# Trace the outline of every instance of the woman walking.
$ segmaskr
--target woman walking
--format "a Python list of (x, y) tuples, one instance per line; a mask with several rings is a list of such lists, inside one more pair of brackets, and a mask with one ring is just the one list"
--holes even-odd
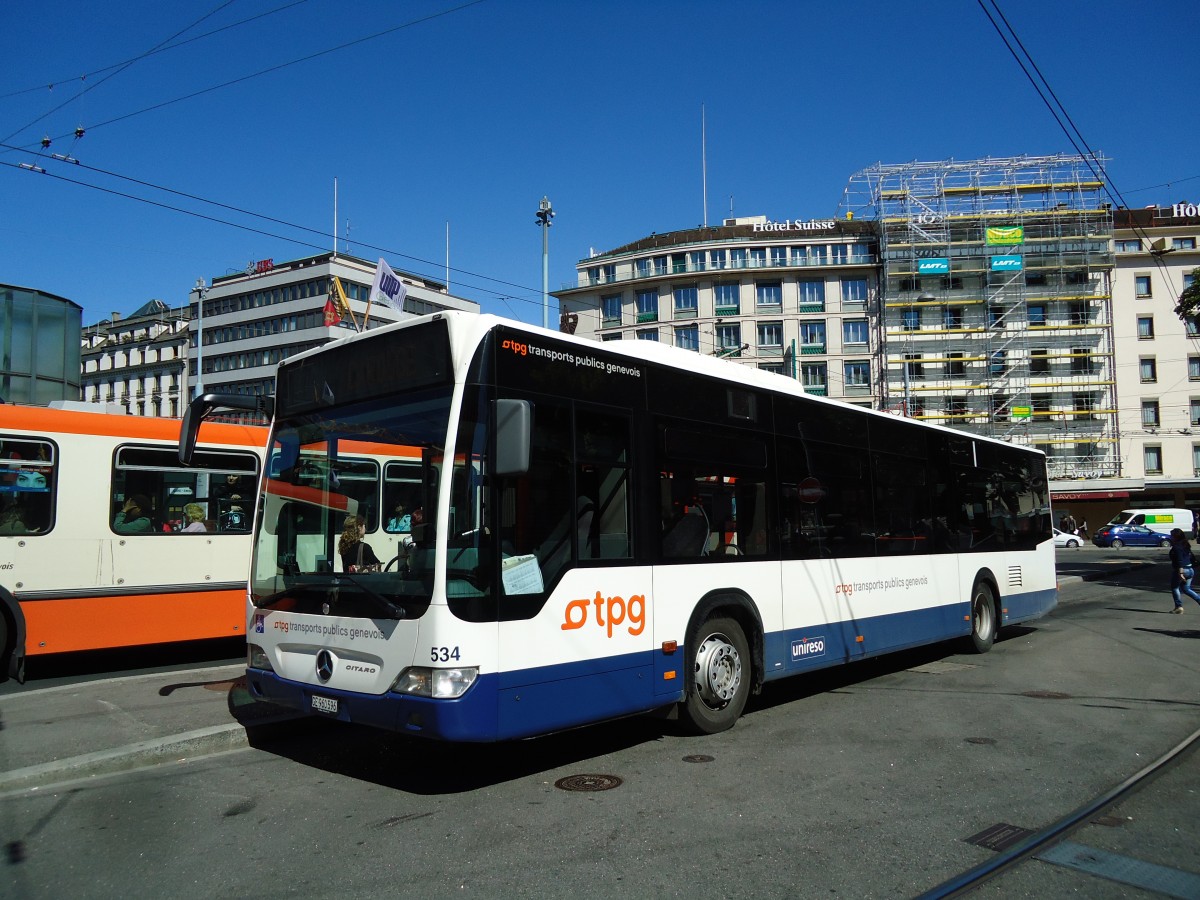
[(1200, 604), (1200, 597), (1192, 587), (1191, 583), (1195, 573), (1195, 563), (1189, 543), (1182, 529), (1176, 528), (1169, 533), (1172, 543), (1170, 551), (1171, 573), (1171, 590), (1174, 603), (1172, 614), (1183, 614), (1183, 603), (1181, 594), (1185, 593)]

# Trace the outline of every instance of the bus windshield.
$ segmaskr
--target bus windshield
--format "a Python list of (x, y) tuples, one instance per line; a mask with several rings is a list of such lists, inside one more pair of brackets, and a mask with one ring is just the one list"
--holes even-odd
[(432, 594), (436, 501), (450, 419), (451, 387), (438, 386), (279, 419), (274, 427), (252, 567), (251, 598), (256, 607), (305, 612), (390, 618), (408, 618), (427, 607)]

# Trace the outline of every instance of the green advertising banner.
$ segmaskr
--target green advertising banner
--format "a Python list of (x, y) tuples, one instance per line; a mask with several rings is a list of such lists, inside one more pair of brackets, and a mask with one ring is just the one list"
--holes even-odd
[(999, 245), (1016, 245), (1024, 243), (1023, 226), (997, 226), (986, 228), (986, 244), (990, 246)]

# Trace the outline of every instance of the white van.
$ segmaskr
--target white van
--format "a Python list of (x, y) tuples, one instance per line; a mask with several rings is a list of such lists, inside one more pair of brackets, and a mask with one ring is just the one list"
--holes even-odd
[(1111, 525), (1143, 525), (1153, 531), (1168, 535), (1173, 528), (1181, 528), (1190, 538), (1192, 531), (1193, 517), (1191, 511), (1184, 509), (1168, 509), (1133, 509), (1123, 510), (1106, 524)]

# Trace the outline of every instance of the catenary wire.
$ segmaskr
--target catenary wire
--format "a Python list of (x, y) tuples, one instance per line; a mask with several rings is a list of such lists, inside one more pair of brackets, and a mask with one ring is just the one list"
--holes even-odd
[(290, 3), (240, 20), (183, 40), (166, 44), (133, 58), (99, 68), (85, 73), (52, 80), (44, 84), (0, 94), (0, 100), (53, 88), (59, 84), (64, 84), (74, 81), (84, 81), (95, 76), (157, 54), (180, 48), (193, 43), (306, 3), (309, 0), (294, 0)]
[(73, 97), (69, 98), (2, 139), (7, 142), (17, 135), (71, 103), (98, 87), (102, 84), (125, 71), (135, 63), (152, 54), (234, 2), (234, 0), (227, 0), (191, 24), (177, 32), (144, 53), (122, 64), (114, 71), (85, 88)]

